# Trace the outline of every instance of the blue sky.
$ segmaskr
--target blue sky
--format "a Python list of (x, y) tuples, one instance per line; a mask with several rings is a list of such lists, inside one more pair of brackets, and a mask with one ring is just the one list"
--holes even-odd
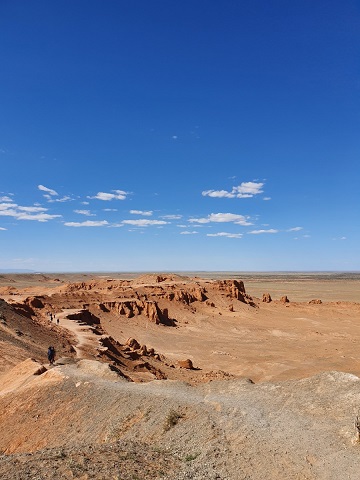
[(0, 269), (31, 269), (41, 271), (123, 271), (236, 270), (240, 271), (313, 270), (360, 270), (359, 106), (360, 7), (357, 1), (260, 0), (248, 1), (181, 0), (34, 1), (0, 1), (0, 165)]

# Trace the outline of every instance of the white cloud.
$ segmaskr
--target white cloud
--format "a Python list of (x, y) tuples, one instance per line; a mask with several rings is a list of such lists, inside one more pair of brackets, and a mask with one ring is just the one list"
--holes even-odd
[(89, 221), (79, 222), (65, 222), (64, 224), (65, 226), (74, 227), (100, 227), (108, 225), (108, 222), (104, 220), (102, 221), (93, 221), (87, 220)]
[(110, 223), (109, 228), (117, 228), (124, 227), (124, 225), (122, 224), (111, 224)]
[(90, 202), (86, 201), (79, 202), (83, 205), (89, 205)]
[(263, 193), (262, 187), (264, 186), (264, 183), (258, 182), (242, 182), (239, 186), (235, 187), (233, 187), (233, 190), (235, 190), (241, 195), (249, 195), (251, 196)]
[(178, 214), (173, 214), (175, 215), (164, 215), (159, 218), (161, 218), (169, 220), (178, 220), (182, 218), (182, 215)]
[(1, 227), (0, 228), (1, 231), (5, 231), (8, 229)]
[(225, 190), (221, 190), (217, 191), (213, 190), (206, 190), (208, 191), (203, 191), (202, 194), (203, 196), (207, 196), (215, 198), (235, 198), (235, 194), (232, 193)]
[(303, 238), (310, 238), (311, 236), (307, 234), (303, 235)]
[(189, 235), (198, 234), (198, 232), (196, 231), (184, 231), (180, 232), (180, 234), (185, 235)]
[(33, 221), (46, 222), (55, 218), (58, 218), (63, 216), (61, 215), (52, 215), (44, 213), (41, 213), (37, 214), (32, 214), (34, 215), (28, 214), (19, 214), (15, 217), (19, 220), (28, 220)]
[(58, 196), (58, 193), (54, 190), (46, 187), (42, 185), (38, 185), (38, 189), (42, 191), (47, 192), (49, 195), (54, 196)]
[(264, 230), (266, 229), (262, 229), (258, 230), (254, 230), (246, 233), (251, 234), (261, 234), (268, 233), (273, 234), (278, 233), (278, 230), (272, 229)]
[(211, 234), (207, 234), (207, 236), (212, 237), (219, 237), (236, 238), (240, 238), (244, 235), (240, 233), (238, 234), (223, 232), (218, 232), (220, 233)]
[(299, 227), (294, 227), (287, 230), (288, 232), (299, 231), (303, 229), (303, 227), (301, 227), (297, 226)]
[(0, 209), (0, 216), (8, 216), (12, 217), (17, 218), (20, 212), (17, 211), (13, 209), (8, 209), (4, 210)]
[(152, 216), (153, 212), (154, 211), (150, 211), (134, 210), (130, 210), (131, 215), (132, 214), (135, 214), (145, 216)]
[(145, 227), (155, 225), (164, 225), (169, 223), (165, 221), (155, 220), (139, 219), (137, 220), (124, 220), (123, 219), (122, 224), (132, 225), (141, 227)]
[(48, 210), (46, 208), (34, 206), (35, 207), (27, 207), (17, 206), (18, 210), (27, 212), (31, 213), (40, 212), (44, 212)]
[(0, 216), (9, 216), (15, 218), (19, 220), (29, 220), (42, 222), (46, 222), (55, 218), (61, 217), (61, 215), (51, 215), (43, 212), (47, 211), (47, 209), (42, 207), (30, 206), (20, 206), (16, 204), (12, 203), (0, 203)]
[(242, 182), (240, 185), (232, 187), (232, 191), (222, 190), (211, 190), (203, 191), (201, 195), (218, 198), (250, 198), (263, 192), (262, 188), (265, 184), (261, 182)]
[(3, 202), (5, 203), (0, 203), (0, 210), (4, 210), (10, 208), (16, 208), (18, 205), (14, 203)]
[(118, 210), (119, 209), (110, 208), (107, 208), (103, 209), (103, 211), (110, 212), (117, 212)]
[(189, 219), (189, 222), (202, 224), (211, 222), (222, 223), (229, 222), (245, 226), (253, 225), (248, 220), (249, 217), (230, 213), (217, 213), (215, 214), (213, 213), (207, 216), (209, 217), (201, 218), (193, 218)]
[(12, 202), (13, 200), (8, 196), (2, 196), (4, 197), (0, 197), (0, 202)]
[[(53, 202), (61, 202), (61, 203), (69, 201), (73, 201), (74, 199), (69, 196), (64, 196), (58, 199), (47, 198), (50, 203)], [(47, 197), (47, 195), (44, 195), (44, 197)]]
[(268, 201), (271, 200), (271, 197), (264, 197), (263, 199), (264, 201)]
[(74, 210), (74, 214), (75, 213), (87, 216), (97, 216), (89, 211), (91, 210)]
[(95, 199), (106, 201), (115, 200), (125, 200), (128, 193), (124, 191), (120, 190), (112, 190), (113, 193), (98, 192), (95, 196), (86, 198)]

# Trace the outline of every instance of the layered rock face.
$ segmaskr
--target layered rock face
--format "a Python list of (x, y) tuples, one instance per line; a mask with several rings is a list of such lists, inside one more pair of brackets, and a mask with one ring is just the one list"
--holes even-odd
[(165, 312), (162, 312), (155, 301), (150, 301), (132, 300), (130, 301), (106, 302), (99, 304), (100, 308), (104, 311), (117, 313), (120, 315), (124, 315), (128, 318), (131, 318), (135, 316), (140, 315), (144, 313), (148, 319), (152, 322), (156, 324), (162, 323), (162, 319), (166, 318)]
[[(45, 319), (48, 312), (59, 311), (59, 305), (63, 309), (83, 309), (82, 317), (86, 310), (95, 312), (99, 310), (128, 318), (143, 316), (153, 323), (174, 326), (178, 315), (185, 316), (199, 308), (206, 307), (217, 308), (218, 301), (222, 305), (225, 296), (230, 301), (226, 308), (233, 312), (236, 308), (235, 301), (254, 306), (252, 298), (246, 294), (244, 283), (239, 280), (219, 280), (205, 281), (172, 275), (146, 275), (132, 281), (107, 279), (91, 280), (87, 282), (80, 282), (56, 287), (51, 294), (45, 296), (29, 297), (22, 303), (15, 305), (18, 311), (29, 318), (34, 317), (41, 317)], [(98, 323), (95, 318), (84, 318), (85, 323)]]

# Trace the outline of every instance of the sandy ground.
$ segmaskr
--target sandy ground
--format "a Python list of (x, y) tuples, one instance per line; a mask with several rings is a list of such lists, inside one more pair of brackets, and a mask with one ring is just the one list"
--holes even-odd
[[(123, 344), (130, 336), (161, 353), (174, 362), (188, 358), (192, 360), (194, 365), (204, 371), (221, 370), (257, 381), (303, 378), (326, 370), (337, 370), (360, 375), (360, 352), (357, 346), (360, 342), (360, 274), (307, 274), (247, 275), (245, 282), (246, 291), (256, 300), (256, 307), (229, 298), (218, 292), (213, 292), (214, 308), (202, 302), (194, 302), (187, 306), (179, 302), (158, 300), (159, 306), (169, 311), (169, 315), (176, 320), (176, 326), (157, 325), (142, 315), (128, 318), (115, 312), (104, 313), (94, 306), (101, 299), (117, 301), (120, 295), (118, 291), (104, 291), (96, 288), (96, 283), (119, 277), (114, 274), (98, 276), (74, 274), (49, 276), (29, 275), (0, 276), (0, 296), (8, 301), (22, 301), (29, 296), (49, 294), (53, 312), (68, 312), (73, 307), (81, 308), (85, 304), (99, 317), (103, 331)], [(150, 275), (148, 284), (137, 283), (137, 276), (132, 280), (131, 295), (139, 295), (159, 287)], [(91, 291), (81, 289), (71, 294), (61, 291), (69, 280), (94, 283)], [(182, 288), (193, 284), (195, 277), (182, 277), (175, 282), (162, 282), (164, 290), (180, 282)], [(269, 292), (275, 301), (263, 304), (260, 299), (265, 292)], [(197, 283), (209, 288), (210, 279), (217, 276), (208, 274), (209, 279), (196, 279)], [(80, 331), (85, 329), (69, 319), (66, 326)], [(291, 302), (284, 304), (277, 300), (286, 294)], [(308, 304), (311, 299), (322, 299), (322, 304)], [(228, 311), (231, 304), (234, 311)], [(64, 319), (60, 322), (65, 327)]]

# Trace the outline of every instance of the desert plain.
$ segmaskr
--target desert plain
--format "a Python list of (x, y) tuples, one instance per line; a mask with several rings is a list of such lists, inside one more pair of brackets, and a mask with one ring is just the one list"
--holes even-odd
[[(356, 419), (360, 409), (360, 273), (265, 273), (206, 272), (156, 273), (105, 273), (68, 274), (0, 274), (0, 476), (5, 479), (67, 478), (122, 479), (359, 479), (360, 449)], [(49, 365), (46, 355), (49, 344), (54, 345), (57, 353), (55, 365)]]

